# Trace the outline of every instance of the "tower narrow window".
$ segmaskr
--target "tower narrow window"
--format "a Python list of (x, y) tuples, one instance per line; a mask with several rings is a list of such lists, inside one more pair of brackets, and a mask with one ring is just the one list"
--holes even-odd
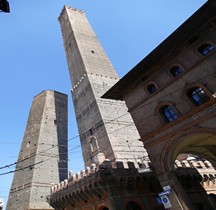
[(181, 67), (177, 66), (173, 66), (170, 70), (170, 74), (174, 77), (175, 77), (182, 73), (183, 71), (183, 69)]
[(150, 84), (147, 86), (147, 90), (149, 94), (152, 94), (158, 90), (158, 89), (155, 84)]
[(167, 122), (171, 122), (177, 118), (177, 116), (175, 112), (172, 107), (167, 105), (168, 106), (163, 106), (160, 110), (160, 112), (162, 116)]
[(98, 143), (96, 137), (95, 136), (91, 136), (90, 140), (90, 144), (91, 152), (93, 153), (97, 151), (99, 147), (98, 148)]
[(91, 136), (92, 134), (93, 136), (93, 130), (91, 128), (89, 131)]
[(206, 43), (202, 45), (198, 48), (198, 52), (202, 55), (204, 56), (207, 55), (207, 54), (215, 49), (215, 46), (214, 46), (210, 44)]
[(188, 95), (195, 104), (196, 105), (198, 106), (206, 102), (210, 99), (203, 90), (203, 89), (199, 87), (196, 87), (188, 91)]

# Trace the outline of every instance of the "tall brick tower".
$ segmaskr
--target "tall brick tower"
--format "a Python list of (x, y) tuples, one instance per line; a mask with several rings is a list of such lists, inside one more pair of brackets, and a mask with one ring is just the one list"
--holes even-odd
[(16, 166), (16, 171), (14, 175), (6, 210), (40, 210), (53, 209), (46, 201), (46, 197), (50, 192), (50, 188), (53, 183), (58, 183), (66, 178), (68, 169), (67, 158), (67, 95), (54, 91), (47, 90), (34, 97), (26, 128), (19, 155)]
[(127, 110), (124, 102), (106, 99), (102, 99), (101, 96), (120, 79), (119, 78), (98, 40), (87, 19), (83, 11), (78, 10), (65, 6), (59, 18), (61, 26), (69, 71), (72, 84), (72, 95), (76, 117), (82, 148), (85, 165), (88, 166), (94, 163), (100, 163), (104, 158), (109, 159), (114, 163), (117, 159), (124, 162), (129, 161), (141, 161), (148, 156), (147, 155), (142, 143), (138, 141), (139, 137), (138, 133), (131, 117)]

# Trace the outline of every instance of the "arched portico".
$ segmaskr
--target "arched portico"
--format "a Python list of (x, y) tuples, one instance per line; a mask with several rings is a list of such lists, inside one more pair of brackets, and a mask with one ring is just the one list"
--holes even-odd
[[(161, 151), (161, 158), (159, 159), (161, 168), (158, 172), (161, 185), (164, 186), (168, 185), (171, 186), (172, 192), (169, 199), (173, 200), (173, 203), (176, 203), (176, 201), (181, 200), (179, 203), (179, 207), (176, 207), (176, 209), (197, 209), (195, 204), (192, 205), (191, 198), (185, 190), (185, 186), (183, 186), (179, 179), (179, 176), (177, 176), (177, 172), (175, 164), (176, 157), (181, 153), (188, 153), (195, 154), (208, 160), (209, 160), (214, 167), (216, 166), (216, 132), (208, 132), (198, 131), (196, 128), (196, 131), (185, 133), (181, 133), (181, 134), (166, 140), (166, 142), (163, 142), (163, 147), (160, 147)], [(198, 179), (191, 179), (192, 176), (185, 176), (184, 182), (187, 182), (187, 186), (192, 189), (192, 188), (197, 190), (199, 188), (200, 192), (205, 198), (197, 204), (201, 210), (207, 208), (212, 209), (209, 202), (208, 197), (204, 189), (199, 183), (199, 181), (195, 182)], [(190, 168), (190, 170), (194, 170), (194, 173), (198, 174), (198, 170)], [(198, 186), (192, 186), (196, 184)], [(206, 204), (200, 204), (204, 202)]]
[(174, 169), (174, 163), (178, 154), (183, 153), (189, 153), (196, 154), (208, 160), (212, 163), (213, 166), (216, 166), (216, 133), (206, 132), (195, 132), (191, 133), (185, 134), (172, 141), (172, 143), (163, 151), (164, 155), (164, 158), (162, 164), (163, 171), (173, 171)]

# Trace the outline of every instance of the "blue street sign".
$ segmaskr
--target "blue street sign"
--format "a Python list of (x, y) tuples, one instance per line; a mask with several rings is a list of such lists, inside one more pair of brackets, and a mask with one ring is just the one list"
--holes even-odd
[(168, 195), (164, 195), (160, 196), (160, 197), (165, 208), (166, 209), (168, 209), (172, 207), (172, 206), (167, 196)]
[(160, 197), (157, 197), (156, 200), (157, 204), (160, 205), (162, 204), (162, 201)]
[(165, 204), (168, 203), (168, 200), (165, 196), (162, 200), (164, 204), (165, 202)]
[(165, 190), (167, 191), (164, 191), (158, 194), (160, 196), (171, 194), (171, 191), (169, 190)]

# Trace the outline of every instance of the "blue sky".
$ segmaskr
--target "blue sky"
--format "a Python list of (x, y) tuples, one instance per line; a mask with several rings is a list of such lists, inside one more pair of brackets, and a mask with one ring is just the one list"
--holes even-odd
[[(1, 118), (0, 127), (0, 143), (1, 147), (0, 160), (0, 167), (7, 165), (16, 161), (24, 133), (27, 120), (33, 97), (42, 91), (47, 89), (56, 90), (69, 95), (69, 122), (68, 135), (69, 139), (77, 135), (77, 132), (70, 92), (71, 86), (63, 45), (59, 23), (57, 19), (62, 9), (64, 4), (84, 10), (103, 47), (120, 77), (124, 76), (127, 72), (149, 53), (179, 26), (201, 6), (207, 1), (201, 0), (183, 0), (179, 1), (169, 0), (138, 0), (134, 1), (130, 0), (111, 0), (107, 1), (103, 0), (28, 0), (8, 0), (11, 8), (11, 14), (0, 13), (1, 36), (0, 47), (0, 64), (1, 74), (0, 83), (1, 103), (0, 114)], [(69, 152), (69, 169), (76, 172), (84, 168), (80, 147)], [(8, 175), (0, 176), (0, 197), (7, 201), (8, 194), (13, 176), (12, 173)], [(69, 142), (69, 150), (79, 145), (79, 139), (75, 138), (74, 140)], [(3, 169), (0, 170), (0, 174), (14, 170), (14, 167)]]

